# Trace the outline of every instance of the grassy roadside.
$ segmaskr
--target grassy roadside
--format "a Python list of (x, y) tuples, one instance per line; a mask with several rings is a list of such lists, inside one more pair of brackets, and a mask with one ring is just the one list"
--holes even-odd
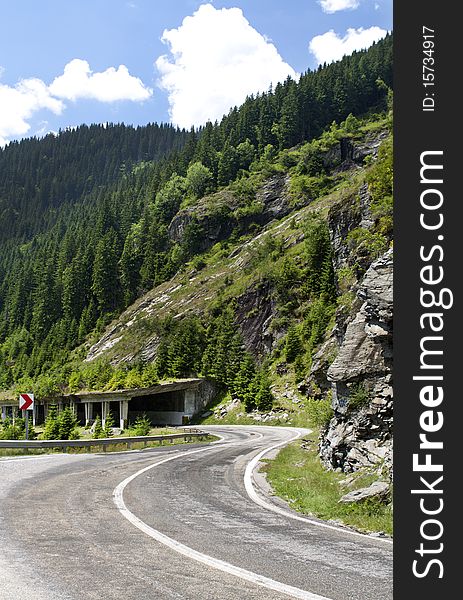
[(317, 434), (315, 432), (304, 438), (306, 448), (302, 448), (300, 440), (284, 447), (274, 459), (265, 461), (267, 463), (262, 469), (266, 476), (276, 495), (287, 501), (292, 508), (302, 513), (323, 519), (337, 521), (364, 532), (383, 532), (389, 535), (393, 533), (392, 514), (392, 505), (387, 505), (375, 500), (369, 500), (359, 503), (347, 504), (339, 503), (339, 499), (347, 492), (367, 486), (377, 479), (377, 475), (370, 473), (358, 473), (349, 478), (344, 474), (325, 470), (320, 461), (317, 451)]
[[(230, 405), (230, 398), (224, 397), (218, 402), (208, 407), (214, 413), (196, 421), (201, 425), (262, 425), (304, 427), (312, 428), (314, 432), (304, 437), (304, 449), (299, 440), (283, 448), (273, 460), (263, 460), (266, 464), (262, 469), (275, 494), (288, 502), (296, 511), (325, 520), (337, 521), (365, 532), (383, 532), (392, 536), (392, 506), (373, 500), (350, 504), (339, 503), (339, 499), (350, 491), (368, 486), (379, 478), (377, 473), (358, 472), (351, 475), (326, 470), (321, 463), (317, 450), (318, 438), (318, 426), (328, 418), (326, 403), (303, 401), (295, 405), (292, 400), (280, 396), (275, 404), (277, 412), (266, 421), (256, 421), (253, 417), (253, 413), (246, 413), (242, 404)], [(228, 411), (222, 416), (218, 416), (216, 411), (228, 406)]]

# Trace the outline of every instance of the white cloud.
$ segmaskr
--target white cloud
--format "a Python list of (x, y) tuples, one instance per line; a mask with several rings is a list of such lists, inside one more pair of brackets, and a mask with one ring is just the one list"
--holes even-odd
[(123, 100), (140, 101), (148, 99), (152, 94), (152, 90), (146, 87), (140, 79), (131, 75), (125, 65), (120, 65), (117, 69), (111, 67), (102, 72), (92, 72), (87, 61), (79, 59), (74, 59), (65, 66), (63, 75), (55, 78), (49, 88), (52, 95), (60, 98), (74, 101), (82, 98), (93, 99), (103, 102), (111, 102)]
[(63, 103), (58, 99), (52, 97), (46, 84), (39, 79), (32, 78), (22, 80), (13, 87), (4, 84), (0, 84), (0, 145), (2, 146), (6, 144), (9, 138), (23, 135), (29, 132), (30, 128), (28, 121), (34, 113), (42, 109), (50, 110), (56, 114), (61, 114), (64, 108)]
[(365, 29), (361, 28), (357, 29), (349, 28), (345, 36), (342, 37), (331, 30), (321, 35), (315, 36), (310, 42), (309, 49), (314, 55), (319, 64), (332, 62), (340, 59), (345, 55), (350, 55), (353, 51), (367, 48), (387, 34), (387, 31), (376, 26)]
[(359, 7), (359, 0), (320, 0), (319, 3), (325, 13), (331, 14), (339, 11), (346, 10), (353, 10)]
[(171, 56), (161, 55), (155, 63), (161, 75), (159, 86), (168, 92), (171, 119), (174, 124), (184, 127), (203, 124), (208, 120), (220, 119), (231, 107), (242, 103), (248, 94), (268, 91), (269, 86), (290, 77), (296, 78), (297, 74), (281, 57), (274, 45), (252, 27), (239, 8), (216, 9), (210, 4), (204, 4), (191, 16), (186, 17), (178, 28), (164, 31), (162, 41), (169, 46)]
[[(49, 110), (56, 114), (61, 114), (65, 108), (64, 99), (73, 101), (83, 98), (92, 99), (102, 102), (111, 102), (123, 100), (134, 101), (142, 101), (151, 97), (153, 91), (144, 85), (140, 79), (131, 75), (126, 66), (120, 65), (117, 69), (111, 67), (102, 72), (93, 73), (87, 61), (79, 59), (74, 59), (65, 66), (63, 74), (54, 79), (51, 85), (47, 86), (41, 79), (35, 78), (23, 79), (13, 86), (0, 83), (0, 146), (4, 146), (10, 139), (20, 137), (29, 133), (31, 126), (29, 122), (35, 113), (43, 109)], [(42, 135), (42, 128), (40, 123), (36, 135)], [(4, 72), (4, 68), (0, 66), (0, 77)]]

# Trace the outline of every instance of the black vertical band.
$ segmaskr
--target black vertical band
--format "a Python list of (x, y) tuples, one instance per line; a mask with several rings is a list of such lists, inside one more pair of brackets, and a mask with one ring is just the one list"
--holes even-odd
[(395, 188), (394, 293), (395, 297), (394, 370), (395, 405), (394, 472), (394, 596), (395, 600), (453, 598), (459, 587), (457, 576), (461, 561), (460, 540), (463, 533), (462, 516), (460, 458), (463, 435), (461, 428), (463, 401), (460, 380), (463, 375), (463, 362), (460, 349), (463, 330), (461, 323), (461, 279), (463, 275), (462, 227), (463, 186), (460, 179), (463, 174), (461, 113), (463, 103), (459, 95), (461, 72), (459, 44), (463, 38), (460, 3), (424, 0), (411, 2), (397, 0), (394, 4), (394, 172)]

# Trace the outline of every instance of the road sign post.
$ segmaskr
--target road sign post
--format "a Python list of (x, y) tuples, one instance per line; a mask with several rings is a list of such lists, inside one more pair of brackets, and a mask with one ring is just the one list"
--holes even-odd
[(29, 418), (27, 412), (27, 410), (23, 410), (22, 412), (23, 414), (23, 418), (25, 422), (25, 439), (28, 440), (29, 438)]
[(29, 419), (27, 411), (34, 410), (34, 393), (22, 393), (19, 397), (19, 409), (22, 410), (23, 417), (25, 421), (25, 435), (27, 441), (29, 438)]

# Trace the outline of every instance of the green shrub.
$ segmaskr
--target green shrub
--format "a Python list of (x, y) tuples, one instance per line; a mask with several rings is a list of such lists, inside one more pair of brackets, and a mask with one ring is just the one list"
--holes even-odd
[(119, 390), (127, 388), (126, 384), (127, 370), (123, 368), (116, 368), (106, 386), (104, 386), (103, 390)]
[(210, 170), (199, 161), (192, 164), (188, 167), (186, 178), (186, 184), (188, 192), (195, 198), (200, 198), (206, 194), (211, 188), (213, 178)]
[(331, 394), (328, 394), (324, 399), (318, 400), (311, 398), (307, 400), (306, 404), (309, 420), (313, 426), (320, 428), (326, 427), (334, 415), (334, 410), (333, 412)]
[(349, 245), (352, 251), (356, 252), (357, 255), (364, 256), (370, 260), (374, 260), (383, 254), (387, 250), (388, 244), (388, 240), (380, 233), (376, 233), (360, 227), (349, 232), (347, 239)]
[(151, 423), (146, 414), (142, 415), (143, 416), (138, 416), (133, 426), (129, 430), (131, 435), (136, 436), (147, 436), (151, 429)]
[(369, 395), (363, 383), (360, 383), (351, 385), (348, 403), (348, 409), (354, 410), (368, 405), (369, 401)]
[(241, 220), (245, 218), (250, 219), (257, 217), (263, 213), (264, 207), (263, 202), (254, 201), (241, 207), (239, 207), (235, 210), (233, 214), (236, 220)]
[(135, 367), (129, 369), (126, 375), (125, 380), (125, 386), (127, 389), (131, 389), (143, 387), (144, 383), (142, 374), (139, 368)]
[[(7, 418), (1, 422), (0, 427), (0, 439), (5, 440), (20, 440), (25, 439), (25, 419), (17, 417), (14, 422), (9, 418)], [(29, 416), (28, 431), (29, 435), (28, 436), (29, 439), (36, 439), (36, 433), (34, 428), (32, 425), (32, 420)]]
[(233, 182), (230, 186), (230, 188), (238, 198), (239, 200), (252, 203), (256, 196), (256, 186), (254, 178), (250, 178), (249, 176), (244, 175)]

